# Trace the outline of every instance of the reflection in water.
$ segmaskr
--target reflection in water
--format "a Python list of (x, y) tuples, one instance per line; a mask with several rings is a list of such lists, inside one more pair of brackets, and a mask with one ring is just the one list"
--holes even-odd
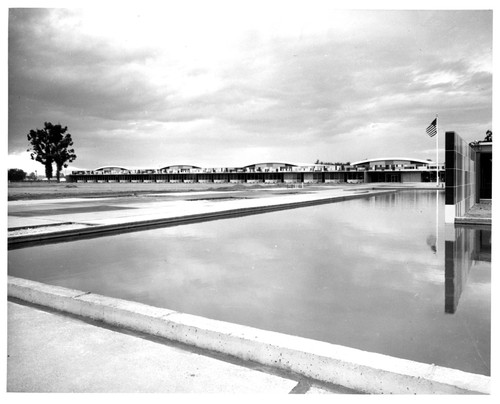
[(475, 228), (460, 226), (447, 225), (445, 247), (445, 312), (452, 314), (456, 312), (461, 295), (466, 285), (469, 273), (472, 267), (479, 261), (491, 262), (491, 228)]
[[(299, 336), (417, 361), (451, 367), (475, 373), (489, 374), (490, 340), (490, 263), (479, 262), (468, 275), (468, 281), (461, 294), (460, 309), (452, 316), (443, 311), (445, 240), (456, 240), (455, 234), (445, 239), (443, 220), (444, 194), (434, 191), (406, 191), (343, 202), (236, 218), (164, 228), (8, 251), (9, 275), (143, 303), (201, 316)], [(470, 248), (460, 241), (455, 248)], [(485, 235), (479, 245), (489, 243)]]
[(437, 239), (435, 235), (429, 235), (426, 240), (427, 245), (432, 249), (430, 250), (434, 252), (432, 253), (437, 253)]

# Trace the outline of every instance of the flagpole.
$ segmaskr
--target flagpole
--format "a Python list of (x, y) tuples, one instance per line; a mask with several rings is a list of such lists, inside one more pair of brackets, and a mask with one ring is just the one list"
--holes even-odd
[[(439, 131), (438, 114), (436, 114), (436, 170), (436, 185), (438, 189), (439, 187), (439, 166), (438, 161)], [(439, 191), (436, 191), (436, 254), (438, 254), (439, 244)]]
[(438, 253), (439, 249), (439, 196), (440, 192), (438, 189), (436, 192), (436, 254)]
[(437, 131), (436, 138), (436, 184), (438, 188), (439, 186), (439, 168), (438, 159), (439, 135), (439, 131), (438, 114), (436, 114), (436, 133)]

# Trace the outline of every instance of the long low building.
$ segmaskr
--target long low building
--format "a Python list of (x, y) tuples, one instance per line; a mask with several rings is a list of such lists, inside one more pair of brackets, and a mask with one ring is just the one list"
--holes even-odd
[[(73, 171), (69, 176), (68, 180), (72, 182), (153, 182), (184, 183), (359, 183), (382, 182), (434, 182), (436, 178), (436, 164), (430, 161), (425, 160), (402, 158), (381, 158), (364, 160), (349, 164), (296, 164), (276, 162), (258, 163), (240, 167), (203, 168), (198, 166), (188, 165), (171, 165), (156, 169), (129, 169), (119, 166), (106, 166), (97, 168), (93, 170)], [(445, 165), (439, 165), (438, 169), (440, 180), (444, 181)]]
[(436, 163), (428, 160), (403, 158), (398, 156), (397, 158), (384, 158), (368, 159), (352, 163), (352, 165), (358, 168), (364, 168), (366, 174), (364, 180), (367, 182), (436, 182), (436, 171), (438, 171), (440, 176), (440, 181), (444, 182), (445, 164), (436, 167)]

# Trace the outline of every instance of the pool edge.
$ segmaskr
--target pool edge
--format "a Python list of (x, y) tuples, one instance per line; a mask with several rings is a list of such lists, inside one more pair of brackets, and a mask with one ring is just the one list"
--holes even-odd
[(91, 293), (8, 276), (8, 296), (27, 302), (123, 328), (156, 336), (258, 363), (299, 374), (322, 382), (331, 383), (366, 393), (383, 394), (490, 394), (490, 377), (388, 356), (318, 341), (201, 317)]
[(135, 231), (146, 229), (152, 226), (174, 226), (235, 217), (266, 213), (277, 211), (293, 209), (325, 204), (342, 202), (355, 199), (359, 199), (388, 194), (397, 192), (399, 190), (387, 190), (373, 190), (360, 193), (360, 189), (354, 192), (355, 193), (339, 196), (329, 196), (325, 197), (313, 195), (305, 200), (297, 201), (282, 201), (270, 204), (265, 201), (259, 206), (245, 207), (241, 208), (218, 210), (201, 213), (168, 217), (160, 217), (153, 219), (128, 220), (120, 223), (93, 225), (95, 224), (89, 224), (84, 227), (74, 229), (23, 235), (8, 237), (8, 249), (22, 247), (27, 244), (43, 242), (60, 242), (70, 237), (74, 239), (90, 237), (96, 237), (109, 235), (115, 232)]

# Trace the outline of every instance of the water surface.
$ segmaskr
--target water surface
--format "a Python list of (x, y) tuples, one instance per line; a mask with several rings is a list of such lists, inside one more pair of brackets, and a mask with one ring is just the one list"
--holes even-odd
[[(140, 302), (197, 315), (300, 336), (487, 375), (490, 371), (490, 263), (484, 257), (491, 245), (491, 231), (463, 228), (446, 228), (443, 222), (444, 194), (436, 191), (406, 191), (337, 203), (124, 234), (9, 251), (9, 275)], [(444, 253), (453, 243), (454, 255)], [(445, 257), (449, 262), (445, 273)]]

